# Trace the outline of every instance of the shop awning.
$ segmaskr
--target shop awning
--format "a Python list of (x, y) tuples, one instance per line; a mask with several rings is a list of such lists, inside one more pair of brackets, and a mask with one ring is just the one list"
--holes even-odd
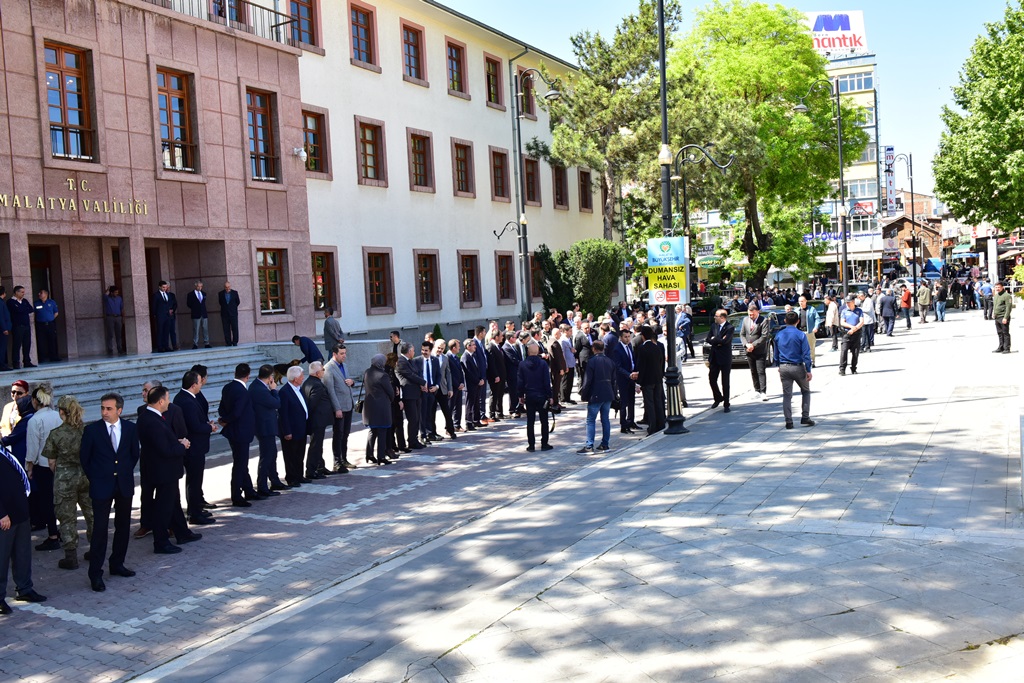
[(999, 255), (999, 261), (1014, 259), (1024, 251), (1019, 249), (1017, 250), (1012, 250)]
[(953, 253), (951, 259), (956, 260), (969, 259), (978, 258), (979, 254), (974, 252), (963, 252), (959, 253)]
[(952, 255), (956, 256), (972, 252), (971, 251), (971, 246), (968, 244), (959, 244), (953, 248)]

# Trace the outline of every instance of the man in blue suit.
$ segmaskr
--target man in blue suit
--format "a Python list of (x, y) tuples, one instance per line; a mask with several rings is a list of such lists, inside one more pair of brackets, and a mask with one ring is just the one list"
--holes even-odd
[(203, 482), (206, 456), (209, 451), (211, 434), (216, 431), (216, 425), (210, 422), (208, 415), (208, 404), (200, 400), (202, 381), (197, 371), (191, 370), (184, 374), (181, 389), (174, 398), (173, 403), (180, 409), (186, 425), (187, 438), (191, 445), (187, 451), (184, 462), (186, 477), (186, 507), (190, 525), (205, 525), (214, 523), (214, 519), (204, 508)]
[(308, 409), (301, 388), (303, 381), (303, 369), (298, 366), (291, 366), (286, 373), (287, 384), (282, 387), (278, 395), (280, 402), (278, 432), (280, 438), (285, 470), (285, 480), (289, 486), (297, 487), (312, 480), (303, 476), (303, 464), (306, 448)]
[(281, 482), (276, 466), (278, 426), (280, 403), (279, 393), (273, 375), (275, 370), (271, 364), (265, 364), (259, 368), (257, 381), (251, 383), (248, 388), (255, 417), (255, 432), (259, 447), (259, 456), (256, 487), (258, 494), (269, 496), (279, 496), (279, 491), (291, 488)]
[(596, 419), (600, 416), (602, 427), (602, 438), (596, 450), (603, 451), (609, 450), (610, 431), (609, 412), (611, 403), (615, 396), (615, 385), (617, 370), (615, 363), (604, 355), (604, 343), (596, 340), (592, 345), (593, 355), (588, 364), (586, 373), (580, 393), (581, 400), (585, 400), (588, 405), (586, 424), (586, 443), (583, 448), (579, 449), (578, 453), (593, 453), (596, 433)]
[(80, 451), (82, 468), (88, 479), (95, 520), (90, 545), (89, 577), (94, 591), (104, 591), (103, 564), (106, 558), (110, 512), (113, 506), (115, 513), (113, 546), (109, 559), (110, 575), (130, 577), (136, 574), (124, 565), (129, 540), (132, 500), (134, 489), (134, 470), (140, 459), (140, 444), (136, 424), (120, 418), (125, 403), (118, 393), (108, 393), (101, 397), (101, 420), (88, 425), (84, 431)]
[(436, 417), (437, 397), (442, 381), (441, 367), (437, 357), (431, 355), (433, 346), (431, 342), (426, 341), (421, 344), (422, 355), (412, 360), (413, 367), (426, 382), (427, 390), (422, 396), (420, 403), (420, 414), (419, 435), (421, 443), (428, 444), (432, 441), (441, 439), (436, 430)]
[(615, 345), (612, 358), (615, 363), (617, 372), (617, 383), (620, 402), (620, 432), (626, 434), (632, 434), (634, 430), (639, 428), (635, 422), (635, 402), (637, 370), (636, 360), (631, 341), (631, 333), (627, 328), (619, 332), (619, 343)]
[(242, 363), (236, 366), (233, 380), (223, 387), (219, 410), (223, 436), (228, 440), (232, 452), (231, 495), (232, 505), (236, 507), (251, 507), (251, 500), (266, 499), (255, 491), (248, 469), (249, 453), (250, 445), (255, 436), (255, 416), (247, 386), (251, 370), (248, 364)]
[(518, 400), (520, 395), (518, 391), (518, 372), (520, 365), (525, 359), (523, 346), (519, 343), (514, 330), (508, 336), (501, 348), (505, 357), (507, 381), (507, 389), (510, 404), (509, 415), (521, 416), (524, 409)]
[(293, 344), (298, 345), (303, 355), (299, 363), (310, 363), (316, 361), (323, 362), (323, 356), (317, 344), (311, 338), (295, 335), (292, 339)]

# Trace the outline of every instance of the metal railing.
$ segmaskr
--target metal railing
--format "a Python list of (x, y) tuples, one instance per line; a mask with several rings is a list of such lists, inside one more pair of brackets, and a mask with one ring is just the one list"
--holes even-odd
[(296, 20), (293, 16), (281, 13), (247, 0), (144, 0), (145, 2), (190, 16), (290, 46), (298, 46), (292, 37), (292, 25)]

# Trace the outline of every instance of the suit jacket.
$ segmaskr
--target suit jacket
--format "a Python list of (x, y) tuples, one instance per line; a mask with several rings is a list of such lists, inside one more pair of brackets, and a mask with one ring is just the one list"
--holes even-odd
[(556, 341), (553, 336), (548, 345), (548, 351), (550, 355), (550, 364), (552, 376), (557, 378), (562, 370), (566, 368), (562, 345), (560, 340)]
[(437, 361), (440, 367), (440, 374), (439, 391), (446, 395), (454, 390), (453, 381), (453, 376), (450, 359), (446, 353), (434, 357)]
[(397, 360), (396, 373), (401, 388), (400, 391), (402, 400), (419, 400), (423, 392), (420, 387), (425, 386), (426, 381), (411, 361), (406, 357), (400, 355)]
[[(172, 402), (169, 406), (164, 418), (171, 426), (172, 430), (178, 439), (184, 438), (188, 438), (188, 429), (182, 409), (177, 405)], [(143, 414), (147, 407), (145, 403), (138, 408), (137, 414), (137, 418)]]
[(449, 350), (446, 354), (448, 359), (452, 383), (451, 387), (453, 391), (457, 391), (461, 385), (465, 385), (466, 381), (465, 372), (459, 357)]
[(755, 323), (749, 316), (743, 319), (740, 335), (741, 341), (745, 344), (754, 344), (754, 350), (749, 355), (756, 357), (764, 357), (767, 352), (767, 344), (769, 337), (769, 321), (767, 316), (760, 315)]
[(588, 363), (583, 383), (580, 390), (580, 397), (589, 403), (598, 404), (612, 401), (616, 394), (615, 382), (616, 383), (617, 370), (614, 362), (602, 354), (595, 354)]
[(630, 375), (637, 370), (636, 359), (636, 355), (631, 345), (620, 344), (616, 345), (612, 359), (616, 365), (618, 380), (620, 391), (627, 391), (632, 392), (635, 387), (635, 380), (631, 379)]
[(574, 336), (573, 341), (574, 348), (578, 362), (585, 364), (593, 355), (592, 346), (592, 340), (589, 335), (579, 329)]
[(5, 331), (9, 332), (12, 328), (12, 321), (9, 310), (6, 305), (5, 301), (0, 300), (0, 331)]
[(617, 332), (613, 330), (603, 336), (602, 340), (605, 345), (605, 354), (610, 357), (616, 347), (620, 344)]
[(642, 387), (648, 387), (660, 385), (664, 377), (666, 359), (664, 346), (660, 343), (653, 341), (646, 341), (638, 347), (636, 357), (638, 377), (636, 382)]
[(134, 470), (140, 459), (140, 445), (138, 429), (134, 423), (120, 419), (121, 435), (116, 453), (111, 442), (107, 423), (101, 420), (90, 424), (84, 428), (80, 451), (80, 459), (83, 470), (89, 481), (91, 498), (99, 500), (112, 498), (116, 496), (131, 498), (134, 492)]
[(306, 379), (301, 388), (309, 413), (307, 424), (307, 433), (312, 433), (317, 430), (323, 429), (332, 424), (334, 412), (330, 397), (324, 384), (319, 378), (311, 376)]
[(182, 389), (174, 398), (173, 405), (179, 408), (186, 426), (189, 443), (188, 456), (195, 457), (206, 455), (210, 448), (210, 440), (213, 429), (209, 422), (208, 411), (204, 409), (201, 401), (186, 390)]
[(208, 317), (207, 306), (208, 295), (204, 292), (201, 302), (195, 290), (191, 290), (187, 296), (186, 300), (186, 304), (190, 311), (190, 318), (194, 320)]
[(165, 302), (162, 291), (158, 291), (153, 294), (152, 300), (151, 309), (157, 320), (167, 319), (173, 316), (177, 309), (177, 305), (176, 298), (173, 292), (167, 292), (167, 299)]
[(518, 380), (518, 370), (524, 359), (520, 351), (520, 347), (516, 344), (506, 341), (502, 346), (502, 351), (504, 355), (508, 382), (509, 386), (513, 388), (517, 386)]
[(440, 363), (436, 356), (429, 357), (430, 377), (429, 383), (427, 380), (427, 360), (421, 355), (412, 359), (412, 365), (416, 371), (424, 380), (427, 383), (428, 389), (432, 386), (436, 386), (440, 388), (442, 384), (443, 375)]
[(488, 383), (493, 384), (504, 384), (507, 380), (507, 375), (505, 359), (505, 354), (496, 342), (492, 341), (489, 345), (487, 351), (487, 369), (486, 371)]
[(331, 316), (325, 319), (324, 328), (324, 344), (328, 354), (332, 354), (333, 347), (341, 341), (344, 337), (344, 333), (337, 318)]
[(279, 418), (279, 432), (281, 436), (305, 437), (307, 433), (307, 413), (295, 392), (294, 386), (282, 386), (278, 393), (280, 401)]
[(222, 434), (231, 442), (250, 444), (255, 436), (255, 416), (247, 387), (239, 380), (233, 379), (223, 387), (219, 409), (220, 418), (224, 424)]
[(150, 483), (155, 486), (176, 482), (184, 475), (184, 460), (187, 450), (184, 445), (179, 442), (170, 425), (162, 416), (147, 408), (139, 417), (139, 438), (141, 446), (141, 457)]
[(473, 387), (477, 386), (482, 378), (482, 374), (476, 359), (475, 355), (465, 350), (462, 355), (461, 362), (467, 388)]
[(250, 382), (248, 389), (255, 419), (255, 432), (257, 437), (272, 436), (278, 436), (278, 413), (281, 403), (278, 390), (272, 390), (260, 380)]
[(220, 308), (220, 313), (222, 317), (232, 319), (237, 318), (240, 300), (238, 293), (232, 289), (229, 293), (227, 290), (221, 290), (218, 295), (218, 300)]
[(299, 348), (303, 355), (299, 362), (306, 363), (310, 363), (316, 361), (323, 361), (323, 356), (318, 347), (313, 340), (307, 337), (300, 337), (299, 344)]
[(322, 381), (325, 386), (329, 396), (333, 411), (340, 410), (346, 412), (353, 410), (354, 404), (352, 388), (345, 383), (347, 376), (346, 370), (332, 358), (325, 366), (325, 374)]
[(731, 371), (732, 355), (732, 344), (735, 333), (735, 327), (728, 320), (722, 325), (713, 324), (705, 341), (711, 346), (709, 357), (709, 363), (713, 366), (727, 371)]
[(486, 372), (488, 364), (488, 359), (485, 341), (481, 339), (476, 339), (477, 350), (474, 355), (482, 376), (486, 377)]

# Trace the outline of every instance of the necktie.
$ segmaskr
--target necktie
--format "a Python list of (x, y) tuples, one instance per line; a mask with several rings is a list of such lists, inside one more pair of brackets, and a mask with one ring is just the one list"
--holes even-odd
[(114, 425), (109, 425), (111, 444), (116, 454), (118, 448), (118, 443)]
[(430, 369), (430, 359), (426, 358), (424, 361), (424, 365), (426, 372), (426, 382), (428, 387), (432, 385), (432, 379)]
[(26, 472), (20, 463), (10, 451), (5, 447), (0, 446), (0, 453), (10, 462), (12, 466), (20, 475), (26, 496), (29, 496), (31, 492), (31, 486)]
[(162, 296), (164, 301), (168, 301), (168, 297), (166, 292), (162, 292)]
[(343, 379), (347, 379), (347, 373), (346, 373), (344, 365), (342, 363), (338, 363), (339, 367), (343, 376)]
[(196, 293), (199, 303), (202, 303), (203, 299), (203, 295), (202, 292), (198, 291)]
[(634, 361), (633, 363), (633, 358), (630, 345), (626, 344), (624, 346), (628, 355), (630, 363), (630, 368), (631, 370), (635, 368)]

